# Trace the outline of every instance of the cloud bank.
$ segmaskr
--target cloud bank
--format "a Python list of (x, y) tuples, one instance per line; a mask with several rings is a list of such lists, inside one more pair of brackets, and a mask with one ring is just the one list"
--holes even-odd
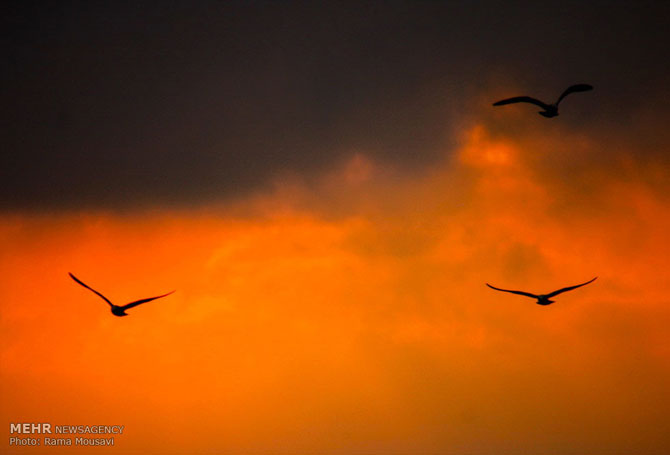
[[(668, 232), (670, 227), (667, 166), (655, 166), (632, 145), (603, 138), (539, 121), (530, 128), (505, 127), (527, 118), (527, 111), (511, 109), (462, 126), (456, 146), (443, 150), (437, 165), (413, 172), (377, 158), (362, 148), (349, 150), (332, 170), (310, 177), (286, 171), (264, 192), (191, 210), (159, 209), (141, 214), (88, 211), (47, 215), (6, 215), (0, 223), (1, 318), (0, 381), (3, 391), (2, 421), (106, 422), (129, 428), (115, 449), (169, 453), (199, 452), (268, 453), (411, 453), (656, 453), (668, 444), (669, 378)], [(67, 278), (69, 270), (119, 303), (177, 288), (175, 295), (137, 308), (125, 319), (112, 318), (103, 302)], [(554, 305), (540, 308), (529, 299), (490, 291), (484, 283), (542, 293), (599, 275), (597, 282), (559, 297)]]

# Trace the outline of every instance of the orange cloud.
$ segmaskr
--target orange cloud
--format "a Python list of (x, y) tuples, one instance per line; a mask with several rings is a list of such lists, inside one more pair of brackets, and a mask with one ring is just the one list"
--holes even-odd
[[(362, 452), (406, 453), (463, 452), (491, 453), (512, 452), (652, 452), (666, 446), (670, 341), (666, 328), (670, 315), (667, 295), (670, 218), (668, 201), (646, 182), (647, 168), (626, 182), (599, 172), (580, 152), (589, 153), (594, 144), (578, 136), (539, 137), (529, 133), (512, 139), (481, 125), (468, 129), (460, 148), (432, 170), (408, 175), (368, 159), (363, 151), (315, 182), (278, 181), (275, 193), (248, 199), (231, 206), (124, 216), (94, 213), (4, 217), (0, 222), (1, 319), (0, 376), (5, 441), (10, 422), (39, 421), (67, 424), (124, 424), (127, 429), (110, 450), (95, 448), (90, 452), (198, 453), (207, 450), (235, 453)], [(484, 283), (541, 292), (584, 281), (598, 275), (594, 284), (561, 296), (555, 305), (541, 308), (526, 298), (491, 291)], [(177, 289), (176, 294), (132, 309), (128, 318), (113, 318), (104, 302), (68, 278), (70, 271), (118, 303)], [(574, 157), (584, 167), (567, 174), (565, 162)], [(37, 449), (4, 447), (11, 453), (42, 453)], [(590, 171), (598, 185), (583, 187)]]

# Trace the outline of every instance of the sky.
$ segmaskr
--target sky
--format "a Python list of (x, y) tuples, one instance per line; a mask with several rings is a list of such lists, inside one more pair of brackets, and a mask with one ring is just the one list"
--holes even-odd
[[(125, 425), (113, 448), (77, 448), (77, 453), (416, 454), (661, 454), (670, 443), (670, 369), (669, 298), (670, 167), (668, 22), (670, 7), (663, 2), (482, 2), (293, 2), (187, 2), (11, 4), (2, 15), (8, 65), (2, 67), (2, 155), (0, 159), (0, 333), (0, 429), (4, 453), (71, 453), (72, 449), (8, 446), (10, 422)], [(594, 91), (567, 96), (557, 118), (545, 119), (529, 104), (492, 107), (494, 100), (526, 94), (551, 102), (573, 83), (592, 83)], [(115, 318), (101, 299), (70, 280), (68, 271), (118, 304), (175, 290), (174, 294), (129, 310), (129, 317)], [(559, 296), (546, 308), (526, 297), (492, 291), (485, 285), (543, 293), (596, 278), (592, 284)]]

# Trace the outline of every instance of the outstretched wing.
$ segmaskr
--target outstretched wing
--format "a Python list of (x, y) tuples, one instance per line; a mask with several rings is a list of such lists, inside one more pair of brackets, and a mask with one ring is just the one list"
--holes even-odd
[(538, 296), (534, 294), (522, 291), (510, 290), (498, 288), (486, 283), (487, 286), (495, 290), (505, 292), (521, 295), (533, 298), (538, 298)]
[(493, 106), (507, 105), (508, 104), (523, 102), (534, 104), (546, 110), (550, 110), (550, 106), (534, 98), (526, 96), (517, 96), (519, 97), (514, 97), (506, 99), (493, 103)]
[(557, 106), (561, 101), (564, 98), (568, 95), (572, 93), (578, 92), (589, 91), (593, 89), (592, 85), (586, 84), (577, 84), (569, 87), (563, 92), (556, 103)]
[(124, 310), (126, 310), (147, 302), (157, 299), (162, 298), (171, 294), (176, 291), (172, 291), (166, 294), (154, 297), (142, 299), (127, 304), (121, 307)]
[(557, 295), (577, 288), (588, 284), (592, 282), (598, 278), (596, 277), (584, 283), (573, 286), (563, 288), (546, 295), (547, 299)]
[(88, 289), (96, 294), (106, 301), (110, 306), (114, 305), (103, 295), (97, 291), (93, 289), (81, 281), (71, 273), (69, 273), (70, 277), (79, 284), (84, 287)]

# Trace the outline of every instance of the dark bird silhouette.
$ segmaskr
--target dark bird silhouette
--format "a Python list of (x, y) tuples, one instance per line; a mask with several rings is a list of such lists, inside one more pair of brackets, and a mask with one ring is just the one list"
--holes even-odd
[(142, 299), (132, 302), (122, 306), (115, 305), (103, 295), (99, 292), (93, 289), (81, 281), (71, 273), (69, 273), (70, 277), (79, 284), (84, 287), (96, 294), (104, 300), (110, 305), (112, 314), (119, 317), (126, 316), (125, 310), (129, 309), (144, 303), (173, 294), (174, 290), (166, 294), (154, 297)]
[(558, 99), (555, 104), (547, 104), (534, 98), (526, 96), (519, 96), (506, 99), (493, 103), (493, 106), (498, 106), (521, 102), (532, 103), (542, 108), (544, 110), (537, 112), (541, 115), (548, 118), (558, 116), (558, 104), (568, 95), (577, 92), (589, 91), (593, 89), (592, 85), (584, 84), (577, 84), (569, 87), (564, 91)]
[(598, 278), (596, 277), (591, 280), (581, 284), (576, 285), (563, 288), (552, 292), (547, 294), (542, 294), (538, 295), (522, 291), (510, 290), (497, 288), (487, 283), (486, 282), (487, 286), (495, 290), (505, 292), (521, 295), (537, 299), (537, 304), (542, 305), (548, 305), (555, 302), (550, 298), (562, 293), (575, 289), (588, 284), (592, 282)]

